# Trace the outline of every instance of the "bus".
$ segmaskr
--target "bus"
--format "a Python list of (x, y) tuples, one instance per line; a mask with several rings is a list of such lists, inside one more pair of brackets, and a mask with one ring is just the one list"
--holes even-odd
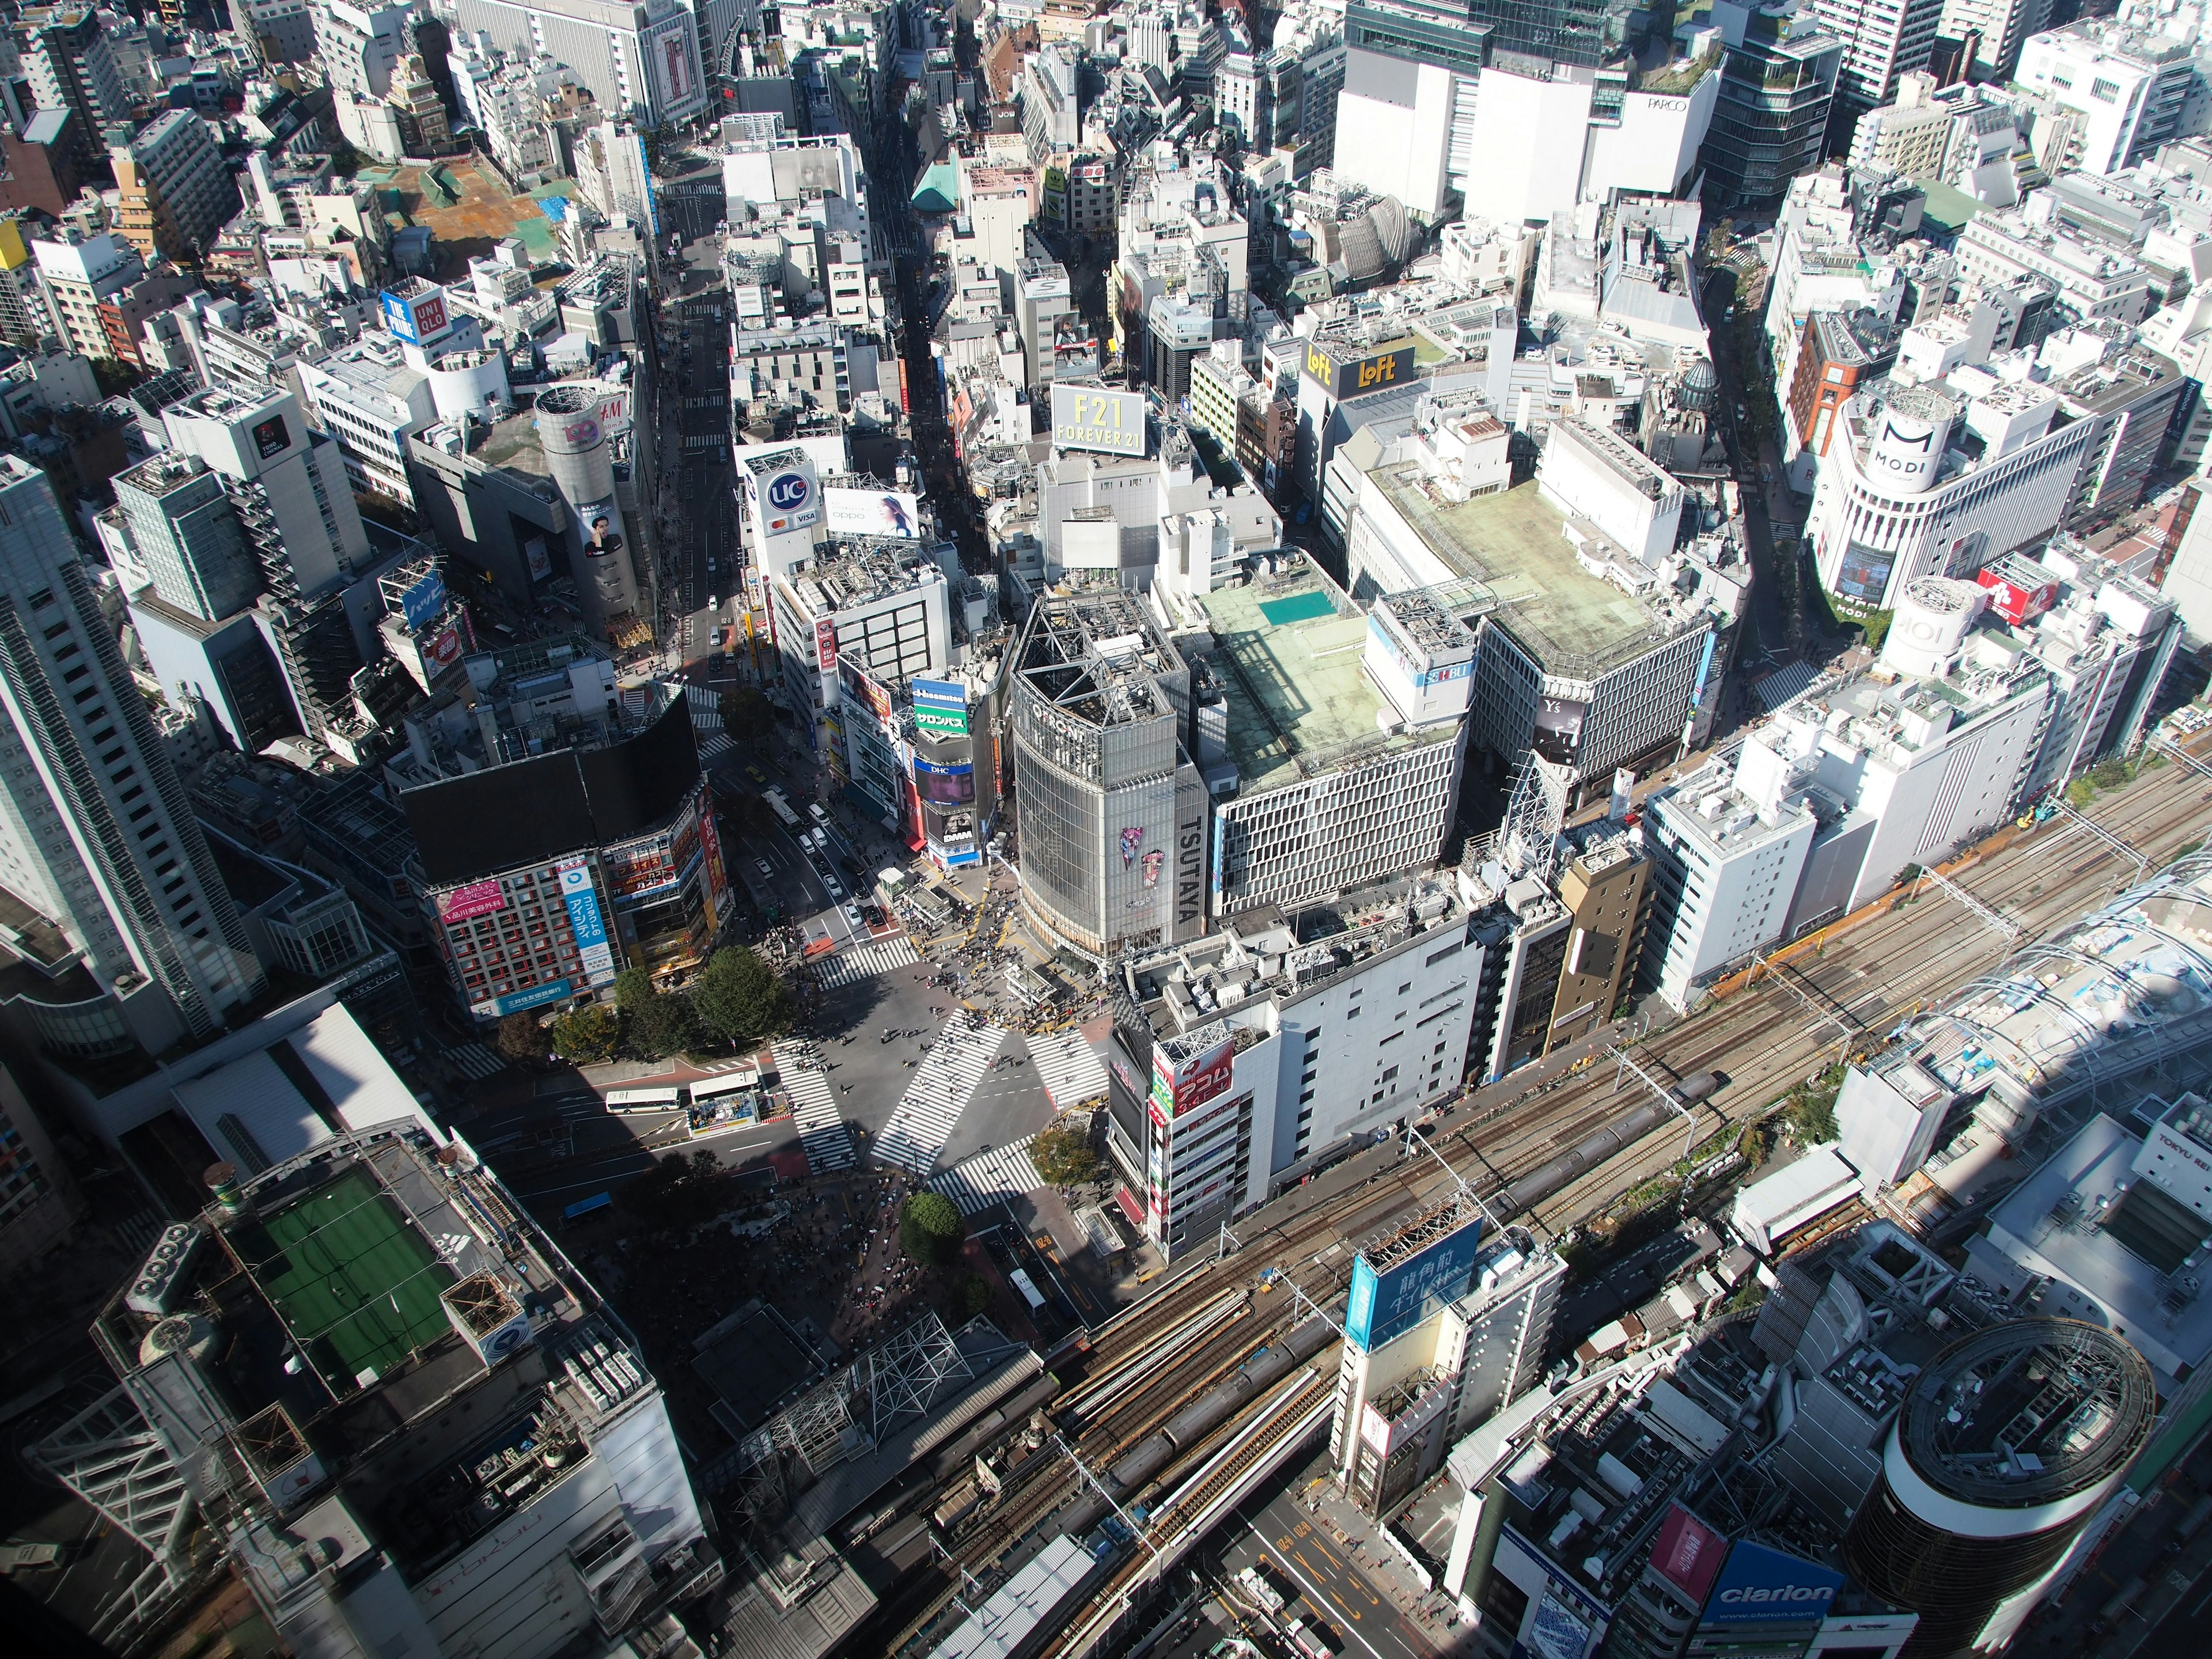
[(780, 823), (787, 830), (797, 830), (802, 822), (780, 788), (771, 787), (762, 791), (763, 798), (766, 800)]
[(614, 1114), (653, 1113), (672, 1112), (681, 1109), (684, 1104), (683, 1089), (672, 1086), (611, 1089), (604, 1098), (606, 1109)]
[(1009, 1270), (1008, 1278), (1032, 1310), (1041, 1310), (1046, 1306), (1046, 1298), (1040, 1294), (1030, 1275), (1023, 1269), (1017, 1267)]
[(725, 1074), (701, 1079), (690, 1086), (689, 1133), (696, 1137), (757, 1121), (759, 1115), (758, 1073), (757, 1069), (749, 1066)]

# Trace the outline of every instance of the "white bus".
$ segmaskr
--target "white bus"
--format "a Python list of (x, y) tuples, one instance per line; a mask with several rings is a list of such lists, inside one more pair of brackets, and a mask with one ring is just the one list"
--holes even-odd
[(781, 789), (772, 787), (763, 790), (762, 793), (780, 823), (787, 830), (798, 830), (801, 822)]
[(672, 1112), (683, 1109), (684, 1092), (680, 1086), (622, 1088), (610, 1090), (605, 1097), (605, 1107), (610, 1112), (618, 1114)]
[(749, 1066), (732, 1073), (699, 1080), (690, 1087), (689, 1131), (695, 1138), (757, 1121), (759, 1115), (758, 1073)]
[(1046, 1304), (1046, 1298), (1039, 1293), (1032, 1279), (1024, 1269), (1018, 1267), (1009, 1270), (1008, 1278), (1032, 1310), (1042, 1310)]

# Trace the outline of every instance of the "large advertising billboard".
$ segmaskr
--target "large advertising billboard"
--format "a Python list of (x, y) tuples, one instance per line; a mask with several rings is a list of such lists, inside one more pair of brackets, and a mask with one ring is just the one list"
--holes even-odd
[(472, 1005), (471, 1012), (484, 1018), (502, 1018), (508, 1014), (547, 1006), (566, 999), (573, 994), (573, 984), (569, 979), (562, 978)]
[(838, 666), (837, 639), (834, 620), (824, 617), (815, 621), (815, 646), (818, 671), (825, 674), (835, 672)]
[(1145, 398), (1142, 392), (1054, 383), (1052, 388), (1051, 410), (1054, 445), (1061, 449), (1082, 449), (1133, 457), (1145, 455), (1146, 446)]
[(427, 292), (410, 298), (386, 290), (381, 295), (383, 314), (387, 331), (410, 344), (419, 345), (444, 335), (449, 326), (447, 304), (443, 289), (434, 287)]
[(447, 604), (447, 591), (442, 574), (433, 569), (409, 588), (401, 597), (401, 608), (404, 621), (410, 629), (418, 629), (445, 610)]
[(448, 924), (464, 921), (506, 908), (507, 900), (502, 883), (495, 878), (470, 884), (447, 893), (437, 900), (440, 919)]
[(1655, 1541), (1650, 1559), (1651, 1568), (1681, 1591), (1692, 1605), (1703, 1606), (1728, 1553), (1729, 1540), (1678, 1504), (1671, 1504)]
[(966, 711), (966, 690), (960, 684), (916, 678), (909, 682), (909, 693), (918, 730), (934, 737), (966, 736), (969, 732)]
[(1540, 698), (1532, 738), (1532, 747), (1539, 757), (1555, 764), (1571, 767), (1577, 764), (1583, 729), (1589, 706), (1580, 700), (1544, 696)]
[(1464, 1293), (1479, 1255), (1482, 1221), (1478, 1214), (1406, 1259), (1377, 1273), (1364, 1254), (1355, 1259), (1345, 1326), (1347, 1340), (1362, 1351), (1370, 1351), (1417, 1324), (1430, 1310)]
[(589, 983), (596, 985), (610, 982), (615, 975), (612, 953), (587, 860), (579, 858), (564, 860), (558, 866), (562, 890), (580, 957)]
[(1702, 1616), (1704, 1625), (1759, 1622), (1817, 1622), (1825, 1616), (1843, 1582), (1840, 1573), (1748, 1540), (1740, 1540), (1731, 1547)]
[(920, 538), (921, 517), (918, 496), (911, 493), (826, 488), (821, 491), (825, 526), (831, 532), (908, 539)]
[(1848, 544), (1838, 569), (1836, 587), (1844, 597), (1868, 605), (1881, 605), (1897, 557), (1895, 550), (1876, 549), (1855, 541)]
[(1154, 1105), (1162, 1118), (1170, 1120), (1198, 1108), (1219, 1097), (1231, 1086), (1234, 1075), (1233, 1037), (1225, 1032), (1217, 1042), (1178, 1064), (1171, 1065), (1164, 1048), (1156, 1047), (1152, 1052)]
[(1333, 397), (1340, 399), (1370, 391), (1410, 382), (1413, 375), (1415, 348), (1411, 337), (1377, 346), (1356, 346), (1350, 342), (1310, 342), (1305, 362), (1305, 373), (1321, 383)]

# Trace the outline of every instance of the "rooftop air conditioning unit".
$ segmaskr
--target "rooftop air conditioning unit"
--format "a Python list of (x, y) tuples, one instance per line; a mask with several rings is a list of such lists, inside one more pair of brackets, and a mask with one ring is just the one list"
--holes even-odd
[(205, 1235), (196, 1224), (175, 1223), (164, 1229), (125, 1299), (128, 1309), (156, 1319), (171, 1312), (181, 1291), (185, 1274), (204, 1244)]
[(477, 1352), (486, 1367), (495, 1366), (529, 1343), (533, 1335), (528, 1315), (506, 1284), (492, 1272), (480, 1272), (458, 1282), (440, 1295), (453, 1327)]

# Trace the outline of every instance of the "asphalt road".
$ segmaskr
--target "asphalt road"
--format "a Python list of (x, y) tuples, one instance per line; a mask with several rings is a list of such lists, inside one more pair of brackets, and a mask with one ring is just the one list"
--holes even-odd
[(1224, 1576), (1231, 1577), (1265, 1556), (1272, 1581), (1286, 1596), (1293, 1583), (1299, 1594), (1282, 1617), (1297, 1617), (1318, 1628), (1342, 1659), (1430, 1659), (1434, 1644), (1409, 1624), (1324, 1526), (1297, 1504), (1291, 1484), (1279, 1477), (1267, 1483), (1233, 1513), (1222, 1529)]

